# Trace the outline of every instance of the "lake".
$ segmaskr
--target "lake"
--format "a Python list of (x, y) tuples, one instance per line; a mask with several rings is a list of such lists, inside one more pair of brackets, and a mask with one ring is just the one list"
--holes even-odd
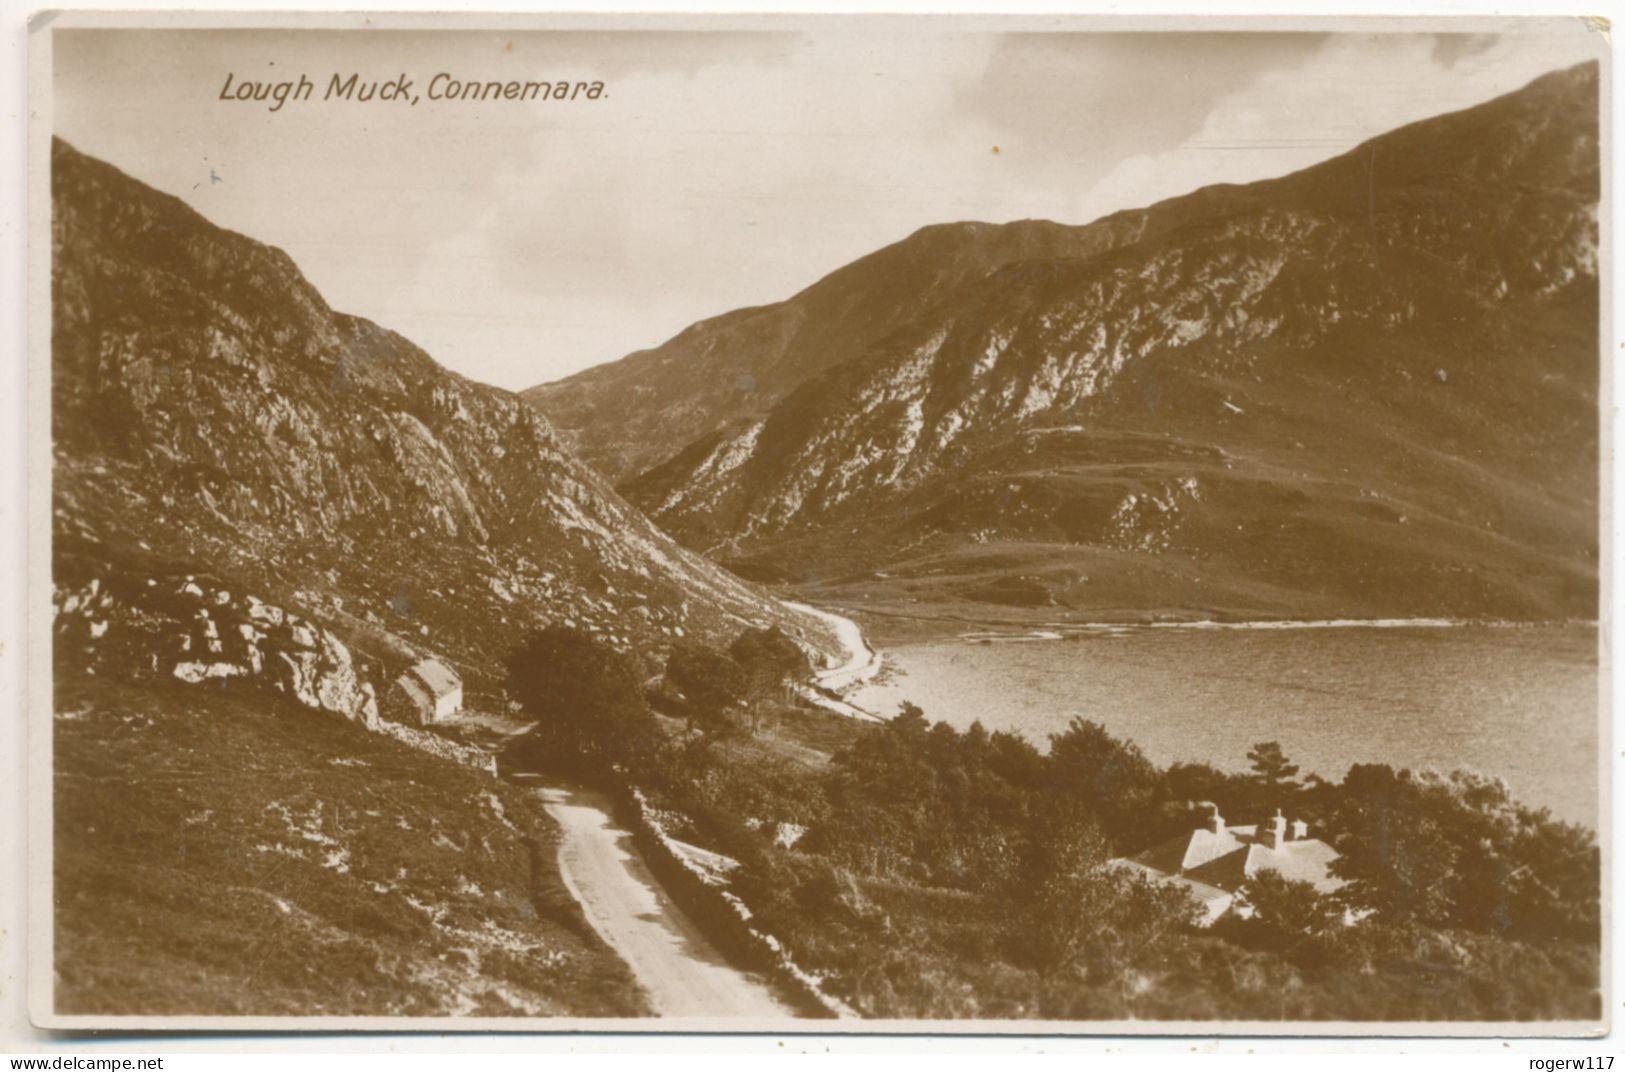
[(1560, 818), (1597, 828), (1598, 631), (1591, 625), (1512, 626), (1453, 625), (1433, 627), (1214, 628), (1102, 627), (1065, 639), (940, 640), (886, 648), (888, 673), (849, 695), (861, 707), (891, 715), (904, 699), (921, 705), (928, 718), (965, 728), (978, 719), (989, 729), (1015, 730), (1042, 746), (1074, 716), (1083, 716), (1136, 743), (1154, 762), (1201, 761), (1222, 769), (1247, 770), (1246, 752), (1257, 742), (1276, 739), (1302, 770), (1338, 781), (1353, 762), (1380, 762), (1415, 769), (1469, 768), (1504, 778), (1520, 802), (1549, 808)]

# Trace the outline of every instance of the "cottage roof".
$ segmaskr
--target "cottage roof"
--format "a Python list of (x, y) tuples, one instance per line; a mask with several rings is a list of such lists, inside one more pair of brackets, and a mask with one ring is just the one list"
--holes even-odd
[(434, 697), (425, 685), (409, 672), (397, 678), (396, 683), (406, 694), (411, 703), (421, 710), (427, 710), (433, 706)]
[(1229, 830), (1219, 833), (1203, 828), (1197, 828), (1164, 842), (1134, 857), (1132, 861), (1163, 874), (1178, 874), (1201, 866), (1210, 861), (1232, 853), (1243, 846), (1243, 842)]
[(1256, 826), (1230, 826), (1219, 832), (1203, 829), (1191, 830), (1147, 850), (1126, 861), (1141, 870), (1165, 879), (1175, 878), (1219, 890), (1233, 892), (1263, 871), (1273, 870), (1287, 880), (1308, 882), (1322, 893), (1331, 892), (1345, 883), (1329, 873), (1330, 864), (1339, 854), (1325, 841), (1309, 838), (1290, 839), (1274, 846), (1258, 834)]
[(416, 678), (429, 692), (435, 698), (443, 697), (461, 687), (461, 681), (457, 674), (442, 662), (434, 659), (424, 659), (412, 666), (408, 678)]

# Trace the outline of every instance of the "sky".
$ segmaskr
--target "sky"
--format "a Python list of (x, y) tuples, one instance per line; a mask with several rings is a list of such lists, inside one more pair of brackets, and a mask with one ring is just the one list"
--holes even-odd
[[(59, 137), (194, 206), (211, 221), (284, 249), (334, 307), (397, 330), (463, 376), (518, 390), (660, 343), (701, 318), (788, 297), (838, 267), (933, 222), (1043, 218), (1078, 224), (1217, 182), (1245, 182), (1297, 170), (1407, 122), (1474, 105), (1602, 52), (1599, 40), (1546, 22), (1502, 34), (976, 33), (830, 22), (782, 32), (63, 30), (54, 35), (52, 125)], [(333, 72), (386, 82), (404, 74), (419, 101), (244, 102), (218, 99), (225, 84), (310, 77), (320, 98)], [(603, 82), (598, 100), (426, 100), (430, 80), (440, 71), (462, 80)]]

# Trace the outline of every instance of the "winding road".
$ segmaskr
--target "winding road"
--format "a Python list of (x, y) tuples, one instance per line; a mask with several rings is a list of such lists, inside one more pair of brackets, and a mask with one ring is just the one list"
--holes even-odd
[(786, 606), (822, 620), (832, 628), (845, 653), (844, 660), (835, 665), (815, 672), (814, 677), (818, 684), (827, 689), (838, 692), (867, 680), (880, 670), (882, 663), (882, 657), (868, 646), (858, 625), (848, 618), (801, 603), (785, 601)]
[(609, 799), (586, 790), (549, 787), (533, 790), (561, 829), (559, 861), (562, 880), (595, 931), (626, 962), (659, 1016), (699, 1019), (792, 1018), (798, 1013), (777, 999), (762, 979), (733, 968), (659, 886), (632, 845), (632, 835), (613, 821)]
[[(612, 802), (603, 795), (577, 787), (540, 786), (532, 790), (561, 831), (558, 861), (562, 882), (581, 907), (590, 926), (629, 967), (657, 1015), (694, 1020), (780, 1020), (801, 1015), (777, 997), (762, 978), (733, 968), (659, 885), (632, 843), (632, 834), (614, 822)], [(834, 693), (865, 681), (880, 669), (882, 658), (867, 645), (857, 624), (848, 619), (804, 604), (789, 603), (793, 607), (830, 625), (844, 652), (839, 662), (815, 673), (815, 682)], [(875, 720), (879, 717), (807, 687), (805, 694), (814, 702), (849, 717)]]

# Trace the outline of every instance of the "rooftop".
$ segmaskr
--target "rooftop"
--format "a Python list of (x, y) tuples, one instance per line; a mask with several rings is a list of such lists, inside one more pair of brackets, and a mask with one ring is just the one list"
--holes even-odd
[(1202, 905), (1208, 923), (1230, 908), (1236, 891), (1263, 871), (1274, 871), (1286, 880), (1307, 882), (1319, 892), (1330, 893), (1345, 883), (1330, 873), (1330, 865), (1339, 854), (1323, 840), (1309, 837), (1307, 823), (1290, 823), (1279, 813), (1261, 829), (1259, 825), (1226, 825), (1215, 808), (1207, 824), (1174, 837), (1119, 863), (1158, 881), (1183, 887)]
[(424, 659), (413, 665), (409, 672), (409, 677), (414, 677), (424, 685), (436, 699), (461, 688), (461, 681), (457, 674), (442, 662), (434, 659)]

